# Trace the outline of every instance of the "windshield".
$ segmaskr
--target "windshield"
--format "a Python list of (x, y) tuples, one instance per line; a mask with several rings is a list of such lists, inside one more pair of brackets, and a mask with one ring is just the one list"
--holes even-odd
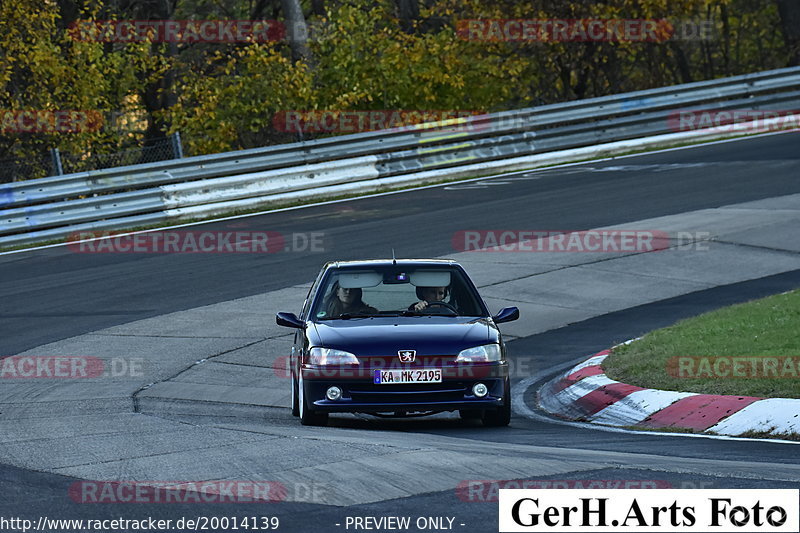
[(393, 265), (382, 267), (343, 268), (330, 271), (320, 288), (310, 315), (318, 320), (326, 320), (367, 316), (430, 315), (455, 316), (487, 316), (486, 311), (474, 287), (458, 269), (448, 266), (427, 266), (413, 267)]

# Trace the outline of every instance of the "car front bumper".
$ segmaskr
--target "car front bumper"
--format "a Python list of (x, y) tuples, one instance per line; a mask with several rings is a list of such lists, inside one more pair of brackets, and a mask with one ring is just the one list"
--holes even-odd
[[(376, 384), (365, 375), (359, 376), (352, 372), (342, 376), (334, 375), (328, 370), (322, 371), (319, 367), (307, 366), (302, 369), (304, 394), (315, 410), (323, 412), (364, 412), (369, 413), (427, 411), (448, 411), (464, 409), (494, 409), (503, 406), (507, 396), (508, 378), (508, 364), (504, 361), (480, 366), (443, 369), (442, 383), (390, 384)], [(334, 401), (327, 399), (326, 391), (334, 385), (342, 390), (341, 398)], [(472, 390), (476, 383), (485, 384), (489, 392), (483, 397), (476, 397)]]

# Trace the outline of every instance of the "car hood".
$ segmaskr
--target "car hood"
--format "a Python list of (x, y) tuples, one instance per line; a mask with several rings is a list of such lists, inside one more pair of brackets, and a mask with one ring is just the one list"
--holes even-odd
[(396, 356), (399, 350), (416, 350), (418, 356), (446, 355), (455, 354), (467, 348), (498, 341), (498, 334), (496, 326), (486, 319), (473, 317), (429, 317), (384, 317), (316, 322), (313, 328), (309, 328), (309, 340), (312, 346), (319, 346), (347, 351), (359, 356)]

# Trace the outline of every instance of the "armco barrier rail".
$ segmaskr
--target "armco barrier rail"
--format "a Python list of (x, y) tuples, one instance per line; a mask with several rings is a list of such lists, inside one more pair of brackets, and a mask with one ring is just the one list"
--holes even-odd
[[(625, 144), (629, 139), (653, 139), (647, 146), (659, 146), (694, 138), (713, 138), (725, 135), (718, 132), (673, 133), (668, 114), (677, 110), (800, 109), (800, 68), (788, 68), (733, 77), (460, 119), (447, 124), (435, 123), (269, 147), (17, 182), (0, 186), (0, 247), (63, 238), (75, 232), (113, 230), (149, 225), (173, 219), (207, 216), (237, 209), (247, 209), (290, 200), (357, 191), (377, 190), (381, 187), (527, 168), (581, 156), (607, 155), (646, 145)], [(565, 156), (562, 150), (581, 150)]]

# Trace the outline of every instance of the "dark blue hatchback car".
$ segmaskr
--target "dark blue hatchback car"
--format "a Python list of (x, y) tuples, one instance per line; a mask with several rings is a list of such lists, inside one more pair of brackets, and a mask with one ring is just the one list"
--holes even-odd
[(516, 307), (505, 308), (492, 317), (463, 268), (457, 262), (441, 260), (374, 260), (366, 261), (332, 262), (325, 265), (310, 290), (299, 317), (292, 313), (278, 313), (276, 319), (279, 325), (297, 329), (291, 354), (292, 412), (305, 425), (324, 425), (330, 412), (359, 412), (385, 416), (415, 416), (458, 410), (462, 418), (480, 418), (487, 426), (504, 426), (510, 422), (511, 400), (506, 350), (497, 324), (518, 319), (520, 313)]

